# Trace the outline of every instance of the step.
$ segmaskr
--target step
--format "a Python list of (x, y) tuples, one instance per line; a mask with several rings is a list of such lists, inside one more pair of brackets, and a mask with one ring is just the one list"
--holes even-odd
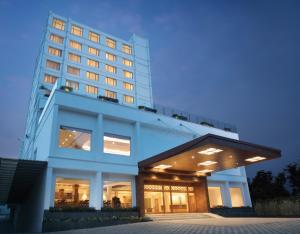
[(167, 214), (147, 214), (146, 216), (150, 218), (155, 221), (170, 220), (176, 220), (193, 219), (205, 219), (214, 217), (212, 216), (207, 213), (169, 213)]

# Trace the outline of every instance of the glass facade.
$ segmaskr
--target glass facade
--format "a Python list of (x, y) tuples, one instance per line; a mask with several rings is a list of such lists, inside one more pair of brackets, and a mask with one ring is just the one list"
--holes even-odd
[(126, 156), (130, 156), (131, 141), (129, 137), (115, 135), (107, 133), (105, 133), (104, 136), (104, 147), (103, 151), (104, 153), (120, 155)]
[(68, 127), (61, 126), (60, 128), (59, 135), (59, 147), (62, 148), (70, 148), (82, 150), (86, 151), (90, 151), (91, 149), (91, 131), (86, 130), (82, 130)]
[(131, 182), (108, 181), (104, 181), (103, 186), (103, 207), (122, 208), (127, 208), (132, 207), (132, 197)]
[(220, 206), (223, 206), (222, 196), (221, 192), (221, 188), (219, 187), (208, 187), (208, 191), (209, 197), (210, 207), (212, 208)]

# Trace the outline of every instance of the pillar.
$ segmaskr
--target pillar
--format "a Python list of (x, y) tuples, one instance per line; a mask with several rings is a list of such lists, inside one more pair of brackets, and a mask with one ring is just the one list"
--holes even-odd
[(229, 181), (228, 183), (227, 180), (224, 184), (224, 186), (222, 186), (222, 193), (223, 201), (223, 205), (231, 208), (232, 206), (230, 191)]
[(195, 195), (196, 201), (196, 212), (209, 212), (209, 201), (208, 192), (207, 181), (206, 177), (202, 178), (201, 178), (199, 182), (195, 183), (194, 188)]
[(53, 182), (53, 168), (49, 167), (48, 166), (46, 170), (45, 187), (45, 192), (44, 205), (44, 209), (49, 209), (50, 206), (52, 206), (54, 197), (53, 196), (55, 192), (52, 190), (55, 190), (55, 186), (54, 188), (52, 188)]
[(90, 188), (90, 202), (89, 206), (92, 207), (93, 207), (97, 210), (100, 210), (102, 206), (103, 201), (102, 194), (102, 172), (97, 172), (93, 181), (93, 183), (91, 187)]
[(144, 180), (143, 175), (139, 174), (140, 175), (136, 176), (135, 182), (136, 186), (136, 206), (139, 208), (140, 216), (144, 216), (145, 211), (144, 206)]

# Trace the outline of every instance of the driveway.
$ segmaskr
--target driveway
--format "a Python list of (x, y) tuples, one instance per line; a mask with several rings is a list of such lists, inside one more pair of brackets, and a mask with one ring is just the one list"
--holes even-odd
[(75, 230), (60, 232), (56, 232), (56, 234), (94, 234), (98, 233), (105, 234), (178, 234), (193, 234), (197, 233), (218, 234), (232, 234), (237, 233), (246, 234), (268, 234), (266, 233), (275, 234), (296, 234), (300, 233), (300, 218), (212, 218), (208, 219), (196, 219), (174, 220), (168, 220), (138, 223), (105, 227), (103, 227), (88, 229)]

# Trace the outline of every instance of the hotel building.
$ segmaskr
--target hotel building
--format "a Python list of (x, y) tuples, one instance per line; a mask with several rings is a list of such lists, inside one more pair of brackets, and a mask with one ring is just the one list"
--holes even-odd
[(158, 213), (209, 212), (211, 207), (252, 207), (248, 186), (245, 166), (256, 162), (280, 157), (280, 151), (268, 147), (257, 145), (239, 140), (239, 136), (234, 127), (230, 125), (163, 109), (156, 107), (153, 102), (150, 67), (149, 44), (147, 39), (134, 35), (128, 40), (124, 40), (66, 18), (50, 13), (48, 18), (35, 68), (24, 140), (21, 150), (21, 159), (48, 162), (34, 196), (39, 197), (36, 207), (37, 211), (41, 213), (51, 207), (72, 206), (80, 206), (93, 207), (99, 210), (103, 207), (139, 207), (141, 215)]

